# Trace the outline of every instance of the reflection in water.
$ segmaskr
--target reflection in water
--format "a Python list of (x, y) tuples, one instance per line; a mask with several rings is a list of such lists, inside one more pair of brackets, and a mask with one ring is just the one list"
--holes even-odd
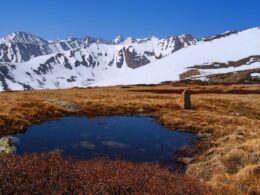
[(129, 145), (123, 143), (112, 141), (102, 141), (102, 144), (109, 147), (116, 148), (129, 148)]
[(81, 141), (80, 144), (81, 147), (88, 149), (93, 149), (97, 146), (96, 145), (91, 143), (87, 141)]
[(25, 133), (17, 134), (12, 138), (16, 141), (17, 153), (20, 154), (24, 153), (43, 152), (52, 151), (50, 152), (60, 152), (66, 157), (81, 159), (88, 159), (98, 157), (102, 157), (117, 158), (139, 162), (163, 162), (171, 156), (175, 150), (185, 145), (188, 145), (197, 138), (192, 134), (180, 132), (175, 132), (161, 126), (152, 119), (153, 118), (142, 116), (113, 116), (109, 117), (98, 117), (90, 119), (83, 117), (65, 117), (59, 120), (51, 121), (29, 127)]

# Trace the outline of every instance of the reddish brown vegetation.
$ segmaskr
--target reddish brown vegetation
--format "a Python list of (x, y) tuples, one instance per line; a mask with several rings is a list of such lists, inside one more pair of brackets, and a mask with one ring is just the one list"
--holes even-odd
[(55, 193), (64, 193), (113, 194), (127, 194), (131, 193), (152, 194), (211, 194), (210, 188), (186, 176), (171, 172), (161, 168), (157, 165), (145, 164), (135, 164), (130, 162), (120, 161), (112, 161), (103, 159), (86, 161), (75, 161), (65, 160), (59, 155), (42, 154), (38, 155), (11, 156), (0, 155), (0, 194), (44, 193), (44, 194)]

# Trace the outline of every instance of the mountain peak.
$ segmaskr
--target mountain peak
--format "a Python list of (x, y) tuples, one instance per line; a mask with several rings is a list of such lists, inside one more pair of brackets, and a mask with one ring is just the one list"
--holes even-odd
[(18, 43), (35, 44), (40, 45), (48, 43), (49, 42), (35, 35), (30, 34), (25, 32), (19, 31), (15, 32), (14, 32), (0, 39), (0, 43)]
[(120, 35), (118, 36), (112, 40), (112, 43), (117, 44), (121, 43), (125, 40), (123, 36)]

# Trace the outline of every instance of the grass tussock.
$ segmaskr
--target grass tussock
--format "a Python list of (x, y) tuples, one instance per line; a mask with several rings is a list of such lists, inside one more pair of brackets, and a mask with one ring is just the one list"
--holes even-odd
[[(196, 143), (197, 152), (193, 161), (187, 168), (186, 174), (191, 174), (217, 188), (225, 189), (229, 189), (235, 193), (260, 193), (259, 163), (260, 159), (260, 96), (258, 92), (260, 88), (260, 84), (248, 85), (199, 85), (195, 84), (189, 85), (182, 84), (170, 85), (166, 85), (116, 87), (104, 88), (56, 90), (29, 91), (19, 92), (6, 92), (0, 93), (0, 99), (1, 103), (0, 112), (0, 135), (5, 135), (16, 132), (23, 131), (28, 125), (66, 115), (81, 114), (91, 117), (102, 115), (129, 114), (149, 114), (155, 118), (159, 123), (169, 128), (176, 130), (183, 130), (195, 133), (209, 133), (211, 136), (202, 139)], [(191, 96), (192, 106), (192, 110), (183, 110), (178, 106), (177, 101), (179, 97), (178, 92), (188, 88), (193, 92)]]

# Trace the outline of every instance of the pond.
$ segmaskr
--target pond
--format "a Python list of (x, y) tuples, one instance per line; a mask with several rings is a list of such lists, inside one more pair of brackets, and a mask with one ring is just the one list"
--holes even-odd
[(196, 140), (196, 136), (192, 134), (183, 132), (173, 131), (163, 127), (154, 121), (151, 117), (143, 116), (116, 116), (91, 118), (75, 116), (71, 116), (55, 120), (33, 125), (30, 127), (23, 133), (16, 134), (13, 138), (16, 148), (18, 154), (29, 153), (48, 152), (46, 151), (57, 152), (61, 152), (64, 157), (79, 159), (90, 159), (98, 157), (107, 157), (113, 159), (117, 159), (130, 160), (136, 162), (166, 162), (177, 149), (183, 146), (190, 145), (192, 141)]

